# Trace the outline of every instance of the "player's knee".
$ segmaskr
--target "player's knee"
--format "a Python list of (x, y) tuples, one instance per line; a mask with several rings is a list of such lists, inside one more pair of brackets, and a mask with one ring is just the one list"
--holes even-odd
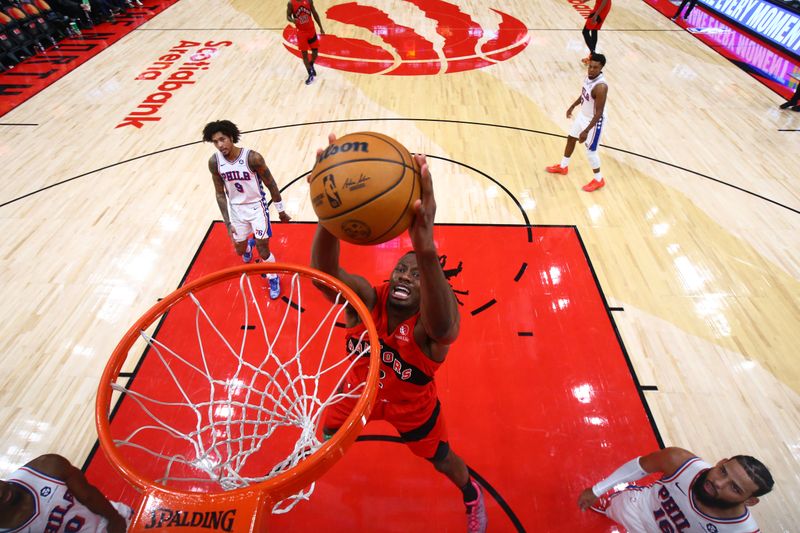
[(437, 471), (444, 473), (452, 469), (454, 457), (455, 457), (448, 443), (440, 441), (434, 454), (429, 460), (433, 464)]
[(596, 169), (600, 167), (600, 158), (598, 152), (595, 150), (587, 150), (587, 157), (592, 169)]

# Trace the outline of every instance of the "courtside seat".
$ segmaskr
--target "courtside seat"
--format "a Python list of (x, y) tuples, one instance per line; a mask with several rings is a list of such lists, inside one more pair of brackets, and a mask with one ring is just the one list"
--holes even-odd
[(47, 21), (42, 13), (36, 6), (29, 2), (22, 2), (19, 6), (28, 17), (35, 23), (44, 39), (51, 45), (57, 47), (56, 41), (64, 36), (55, 25), (51, 24)]

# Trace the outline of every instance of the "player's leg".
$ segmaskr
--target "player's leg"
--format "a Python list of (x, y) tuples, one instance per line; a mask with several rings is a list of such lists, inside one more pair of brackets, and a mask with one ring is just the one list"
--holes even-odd
[(575, 117), (569, 131), (562, 159), (560, 163), (546, 167), (546, 171), (550, 173), (561, 174), (567, 175), (569, 162), (576, 146), (578, 137), (588, 124), (590, 118), (584, 116), (582, 113), (578, 112)]
[(563, 174), (568, 174), (568, 167), (571, 156), (574, 151), (577, 141), (577, 137), (575, 137), (570, 134), (567, 139), (563, 156), (561, 162), (547, 167), (545, 169), (548, 173)]
[[(444, 416), (441, 412), (441, 405), (437, 398), (434, 409), (427, 408), (419, 409), (415, 412), (386, 410), (387, 420), (399, 431), (401, 439), (415, 455), (425, 458), (432, 463), (436, 470), (447, 476), (461, 491), (467, 514), (468, 532), (486, 532), (487, 516), (482, 491), (478, 483), (471, 478), (466, 463), (450, 448)], [(423, 420), (422, 424), (411, 422)], [(430, 411), (429, 415), (419, 415)]]
[[(586, 45), (589, 50), (589, 55), (586, 57), (590, 58), (592, 53), (595, 51), (596, 41), (594, 41), (592, 33), (594, 31), (590, 29), (585, 25), (582, 30), (582, 35), (584, 39)], [(588, 62), (585, 57), (583, 61)]]
[(600, 167), (600, 160), (598, 152), (600, 138), (603, 128), (605, 117), (601, 117), (588, 136), (585, 144), (587, 151), (587, 157), (593, 172), (593, 179), (581, 188), (585, 191), (591, 192), (602, 188), (605, 184)]
[[(366, 380), (369, 368), (369, 361), (362, 357), (348, 373), (336, 393), (338, 395), (347, 395), (335, 402), (326, 407), (322, 417), (321, 425), (324, 439), (328, 441), (344, 423), (360, 397), (360, 393), (348, 395), (352, 391), (361, 389)], [(383, 402), (376, 402), (370, 414), (369, 420), (378, 420), (383, 419)]]
[(301, 53), (301, 57), (307, 72), (308, 76), (305, 83), (307, 85), (313, 82), (311, 62), (309, 55), (309, 37), (306, 33), (298, 32), (297, 38), (298, 48)]
[(241, 256), (244, 262), (249, 262), (252, 258), (252, 251), (256, 241), (248, 238), (251, 232), (251, 226), (247, 218), (248, 205), (230, 205), (229, 207), (229, 216), (231, 224), (234, 247), (237, 255)]
[(313, 41), (308, 42), (311, 49), (310, 70), (310, 74), (316, 77), (317, 75), (315, 68), (315, 63), (318, 56), (319, 41), (319, 37), (315, 34)]
[(690, 0), (683, 0), (677, 9), (673, 17), (672, 16), (672, 20), (676, 20), (680, 15), (683, 9), (689, 1)]
[(690, 15), (690, 14), (696, 5), (697, 1), (698, 0), (689, 0), (688, 7), (685, 13), (684, 14), (683, 18), (687, 20)]
[(308, 75), (308, 76), (305, 82), (306, 85), (310, 85), (314, 80), (314, 75), (312, 70), (312, 66), (308, 50), (304, 50), (303, 53), (303, 59)]
[(792, 108), (793, 111), (800, 111), (800, 108), (797, 107), (800, 102), (800, 79), (795, 91), (792, 97), (786, 102), (780, 105), (780, 109)]
[[(275, 263), (276, 259), (270, 248), (269, 244), (272, 233), (271, 222), (270, 224), (268, 209), (266, 202), (260, 202), (254, 210), (252, 218), (250, 221), (255, 238), (255, 242), (259, 255), (264, 262)], [(277, 299), (280, 295), (280, 280), (278, 275), (274, 273), (266, 274), (269, 284), (269, 293), (271, 299)]]

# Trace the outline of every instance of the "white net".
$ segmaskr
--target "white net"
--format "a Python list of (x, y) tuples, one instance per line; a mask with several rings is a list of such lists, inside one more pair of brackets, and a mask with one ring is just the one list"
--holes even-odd
[[(340, 293), (335, 304), (324, 300), (305, 275), (292, 274), (285, 299), (269, 303), (263, 293), (264, 280), (253, 273), (192, 294), (172, 306), (153, 335), (140, 331), (149, 352), (132, 385), (112, 384), (113, 389), (127, 396), (111, 427), (116, 447), (129, 456), (130, 462), (160, 484), (183, 490), (214, 492), (230, 490), (261, 482), (292, 468), (319, 449), (324, 441), (320, 426), (325, 409), (340, 402), (354, 402), (363, 393), (366, 383), (342, 389), (344, 378), (370, 349), (364, 332), (361, 342), (344, 344), (345, 301)], [(274, 506), (273, 513), (286, 512), (302, 499), (308, 499), (314, 489), (314, 483)], [(189, 322), (194, 324), (193, 336), (184, 326)]]

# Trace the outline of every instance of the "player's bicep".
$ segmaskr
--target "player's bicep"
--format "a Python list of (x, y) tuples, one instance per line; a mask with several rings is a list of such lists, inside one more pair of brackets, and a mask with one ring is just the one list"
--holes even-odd
[(266, 187), (268, 187), (274, 183), (274, 179), (262, 155), (256, 152), (251, 151), (249, 160), (248, 162), (250, 166), (257, 174)]
[(208, 169), (212, 176), (212, 179), (217, 193), (224, 193), (224, 184), (221, 176), (218, 171), (216, 159), (216, 156), (212, 156), (209, 160), (208, 165)]
[(639, 461), (642, 470), (651, 473), (661, 472), (666, 476), (673, 474), (676, 470), (688, 460), (696, 456), (687, 450), (676, 447), (669, 447), (641, 457)]
[(377, 299), (377, 294), (373, 286), (364, 278), (358, 275), (349, 273), (340, 268), (337, 277), (354, 292), (364, 303), (368, 309), (372, 309), (376, 303)]
[(607, 93), (607, 85), (602, 84), (595, 87), (593, 91), (593, 96), (595, 100), (595, 115), (602, 115), (606, 101)]

